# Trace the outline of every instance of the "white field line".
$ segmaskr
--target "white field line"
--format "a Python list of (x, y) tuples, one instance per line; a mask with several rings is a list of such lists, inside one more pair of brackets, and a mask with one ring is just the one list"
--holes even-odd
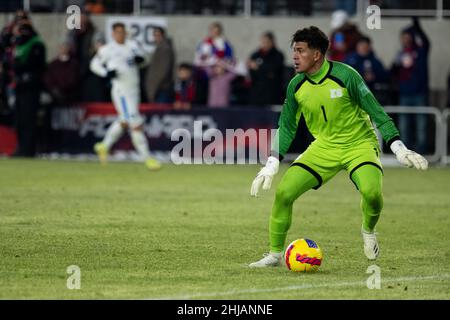
[[(177, 299), (185, 300), (203, 297), (218, 297), (238, 295), (243, 294), (276, 292), (300, 290), (305, 289), (328, 288), (348, 287), (359, 286), (366, 287), (366, 281), (356, 281), (352, 282), (341, 282), (317, 284), (307, 284), (290, 286), (261, 289), (256, 288), (250, 289), (244, 289), (227, 291), (217, 292), (210, 292), (178, 295), (174, 296), (160, 297), (146, 298), (149, 300), (179, 300)], [(417, 276), (381, 279), (381, 285), (394, 282), (409, 282), (433, 280), (444, 280), (450, 278), (450, 274), (445, 274), (441, 275)]]

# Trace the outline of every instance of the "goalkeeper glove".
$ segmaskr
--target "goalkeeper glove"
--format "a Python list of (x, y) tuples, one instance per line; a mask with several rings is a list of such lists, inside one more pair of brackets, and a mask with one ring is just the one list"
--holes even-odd
[(266, 165), (259, 172), (253, 182), (251, 188), (251, 196), (257, 197), (258, 192), (262, 184), (263, 191), (270, 189), (273, 178), (277, 173), (279, 169), (279, 160), (271, 155), (267, 161)]
[(424, 157), (417, 153), (411, 150), (407, 149), (401, 140), (397, 140), (392, 143), (390, 147), (392, 151), (396, 156), (397, 160), (402, 164), (410, 168), (414, 167), (417, 169), (426, 170), (428, 167), (428, 161)]

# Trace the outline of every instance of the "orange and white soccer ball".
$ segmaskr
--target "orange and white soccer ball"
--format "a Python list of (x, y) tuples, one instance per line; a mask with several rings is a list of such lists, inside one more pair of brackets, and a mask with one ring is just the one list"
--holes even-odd
[(316, 272), (319, 268), (322, 262), (323, 258), (322, 252), (320, 248), (317, 243), (312, 240), (306, 239), (298, 239), (289, 244), (285, 252), (285, 261), (287, 266), (289, 270), (299, 272)]

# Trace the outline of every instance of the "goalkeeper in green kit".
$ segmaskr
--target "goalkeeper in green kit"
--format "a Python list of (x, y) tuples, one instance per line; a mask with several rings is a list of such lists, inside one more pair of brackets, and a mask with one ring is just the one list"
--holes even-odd
[(374, 230), (383, 206), (382, 187), (382, 168), (379, 157), (380, 151), (378, 141), (371, 120), (372, 120), (401, 164), (423, 170), (427, 170), (428, 164), (426, 159), (413, 151), (407, 149), (399, 137), (399, 131), (372, 94), (359, 74), (351, 67), (343, 63), (325, 60), (325, 55), (329, 45), (329, 41), (326, 35), (316, 27), (311, 26), (297, 31), (292, 37), (293, 58), (297, 75), (289, 83), (285, 102), (280, 116), (278, 129), (272, 147), (272, 152), (264, 168), (258, 173), (251, 187), (251, 195), (256, 197), (261, 186), (265, 191), (270, 188), (272, 180), (279, 168), (279, 162), (288, 150), (295, 136), (300, 116), (304, 117), (307, 127), (315, 139), (309, 146), (291, 165), (278, 185), (270, 219), (269, 231), (270, 235), (270, 252), (260, 260), (249, 265), (251, 267), (261, 267), (276, 266), (281, 264), (286, 237), (291, 224), (293, 202), (309, 189), (318, 189), (337, 174), (341, 170), (346, 170), (361, 195), (362, 223), (361, 231), (364, 244), (364, 252), (369, 260), (374, 260), (379, 256), (380, 250)]

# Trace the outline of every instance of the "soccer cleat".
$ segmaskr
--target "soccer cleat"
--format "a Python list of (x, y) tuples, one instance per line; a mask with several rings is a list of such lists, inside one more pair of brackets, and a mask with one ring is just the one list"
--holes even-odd
[(376, 233), (374, 232), (367, 232), (362, 229), (361, 231), (364, 243), (364, 252), (366, 256), (369, 260), (376, 260), (380, 253), (380, 248), (377, 241)]
[(99, 159), (102, 164), (106, 164), (108, 156), (108, 149), (104, 143), (100, 142), (94, 145), (94, 150), (96, 153)]
[(252, 268), (273, 267), (282, 265), (281, 264), (282, 253), (277, 254), (271, 253), (265, 253), (262, 259), (256, 262), (249, 264), (249, 267)]
[(146, 167), (150, 170), (158, 170), (162, 167), (161, 166), (160, 162), (153, 158), (148, 158), (145, 162)]

